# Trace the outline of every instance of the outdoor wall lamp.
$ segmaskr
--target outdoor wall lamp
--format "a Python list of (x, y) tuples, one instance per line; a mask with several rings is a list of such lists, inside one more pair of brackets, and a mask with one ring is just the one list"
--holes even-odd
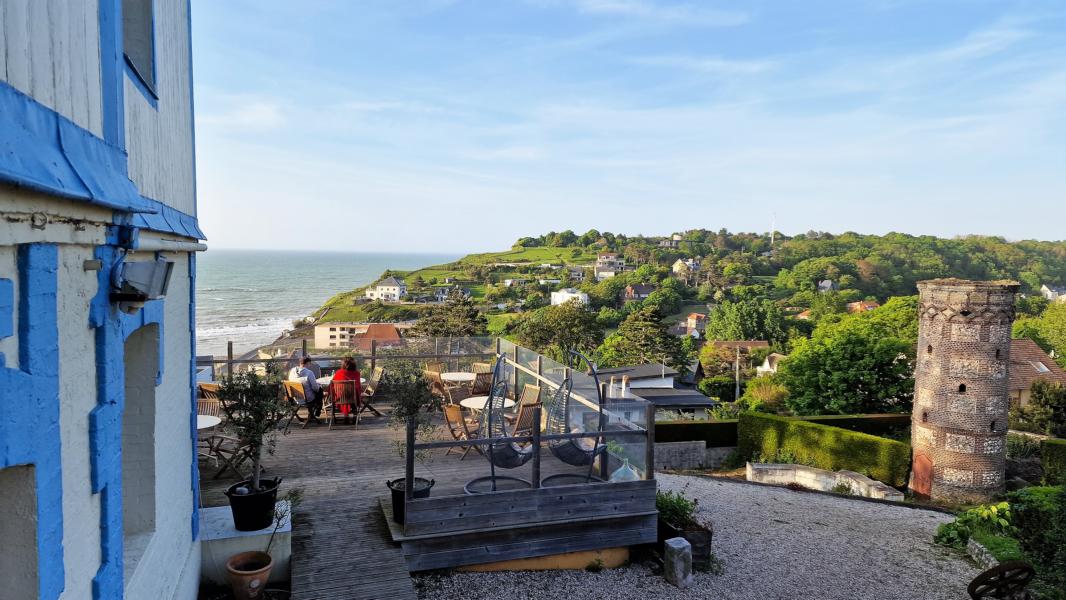
[(169, 284), (174, 263), (160, 257), (152, 261), (124, 261), (112, 270), (112, 284), (113, 290), (110, 295), (111, 301), (118, 303), (121, 310), (127, 313), (135, 312), (144, 306), (145, 302), (165, 297)]

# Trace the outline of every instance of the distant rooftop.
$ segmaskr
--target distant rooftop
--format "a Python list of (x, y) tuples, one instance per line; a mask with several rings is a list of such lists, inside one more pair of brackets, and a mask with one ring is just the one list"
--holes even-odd
[(613, 376), (619, 379), (628, 376), (630, 380), (651, 379), (666, 377), (674, 377), (679, 373), (675, 370), (660, 364), (651, 363), (641, 365), (598, 369), (598, 375), (602, 381)]

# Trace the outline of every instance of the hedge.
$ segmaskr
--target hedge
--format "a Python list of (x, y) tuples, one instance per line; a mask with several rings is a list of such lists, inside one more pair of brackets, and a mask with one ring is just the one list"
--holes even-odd
[(893, 486), (900, 487), (906, 485), (911, 456), (910, 446), (901, 442), (798, 419), (758, 413), (744, 413), (740, 416), (738, 428), (738, 451), (745, 460), (751, 460), (754, 455), (774, 456), (781, 452), (793, 454), (798, 462), (823, 469), (856, 471)]
[[(655, 438), (658, 443), (690, 441), (704, 441), (709, 448), (733, 447), (738, 445), (738, 420), (719, 420), (697, 421), (681, 420), (656, 422)], [(795, 419), (876, 435), (891, 434), (910, 426), (911, 415), (907, 414), (872, 414), (870, 415), (827, 415), (800, 417)]]
[(1045, 482), (1048, 485), (1061, 485), (1066, 484), (1066, 439), (1046, 439), (1041, 442), (1041, 453)]

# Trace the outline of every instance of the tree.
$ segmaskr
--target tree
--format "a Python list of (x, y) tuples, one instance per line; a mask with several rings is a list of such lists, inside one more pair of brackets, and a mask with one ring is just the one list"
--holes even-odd
[(468, 297), (458, 289), (453, 289), (445, 303), (435, 307), (426, 315), (418, 320), (412, 330), (413, 335), (432, 337), (466, 337), (487, 335), (487, 320)]
[(722, 375), (728, 375), (732, 376), (733, 368), (733, 364), (736, 360), (735, 351), (721, 346), (717, 345), (712, 341), (703, 345), (699, 352), (699, 359), (704, 372), (705, 376), (710, 377)]
[(594, 314), (573, 300), (560, 305), (543, 307), (535, 311), (525, 313), (514, 322), (511, 328), (518, 342), (522, 345), (547, 355), (560, 362), (566, 362), (568, 351), (575, 350), (589, 354), (603, 341), (603, 329)]
[(600, 348), (600, 363), (605, 366), (622, 366), (661, 362), (678, 369), (683, 369), (686, 365), (684, 353), (679, 339), (670, 333), (661, 313), (654, 307), (646, 307), (632, 313), (622, 322), (617, 332), (611, 335)]
[(785, 403), (789, 395), (788, 388), (779, 382), (772, 376), (764, 376), (755, 378), (747, 382), (742, 398), (748, 410), (757, 410), (763, 412), (779, 413), (785, 409)]
[(765, 340), (774, 345), (782, 345), (787, 339), (787, 334), (784, 316), (780, 308), (770, 300), (747, 300), (738, 302), (724, 301), (711, 312), (706, 329), (706, 337), (715, 340)]
[(1030, 402), (1025, 406), (1011, 410), (1010, 416), (1012, 428), (1016, 427), (1025, 431), (1058, 437), (1066, 437), (1066, 386), (1042, 380), (1033, 381), (1030, 391)]
[(1032, 339), (1046, 351), (1054, 351), (1056, 361), (1066, 368), (1066, 303), (1056, 302), (1047, 307), (1041, 316), (1020, 319), (1014, 323), (1014, 338), (1026, 337)]
[(870, 330), (857, 327), (841, 327), (829, 334), (798, 341), (791, 355), (784, 361), (778, 374), (779, 381), (788, 389), (790, 396), (785, 402), (792, 411), (799, 415), (904, 412), (910, 409), (913, 392), (913, 361), (908, 357), (914, 348), (899, 339), (871, 334)]

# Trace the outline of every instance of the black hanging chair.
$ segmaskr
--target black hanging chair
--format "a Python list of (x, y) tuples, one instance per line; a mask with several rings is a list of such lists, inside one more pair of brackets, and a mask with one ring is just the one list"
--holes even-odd
[[(521, 478), (496, 474), (496, 468), (513, 469), (522, 466), (532, 459), (536, 448), (531, 444), (522, 445), (518, 443), (501, 441), (483, 446), (484, 454), (490, 464), (490, 475), (469, 481), (464, 487), (465, 494), (473, 494), (497, 491), (501, 483), (508, 489), (531, 488), (532, 482)], [(480, 436), (484, 439), (494, 439), (510, 437), (503, 414), (507, 397), (508, 382), (502, 375), (502, 366), (505, 362), (498, 358), (493, 370), (493, 378), (489, 396), (480, 416)]]
[[(579, 352), (571, 350), (569, 354), (570, 368), (576, 368), (583, 362), (588, 366), (596, 386), (598, 412), (596, 437), (592, 438), (549, 440), (548, 446), (551, 453), (562, 462), (575, 466), (589, 466), (586, 476), (571, 473), (554, 475), (543, 479), (542, 484), (546, 486), (576, 483), (603, 482), (602, 478), (593, 475), (594, 459), (606, 451), (606, 444), (600, 442), (605, 422), (603, 411), (603, 400), (595, 365)], [(572, 379), (567, 377), (554, 394), (548, 415), (546, 433), (551, 434), (561, 434), (570, 433), (569, 420), (571, 405)], [(591, 444), (580, 443), (591, 439)]]

